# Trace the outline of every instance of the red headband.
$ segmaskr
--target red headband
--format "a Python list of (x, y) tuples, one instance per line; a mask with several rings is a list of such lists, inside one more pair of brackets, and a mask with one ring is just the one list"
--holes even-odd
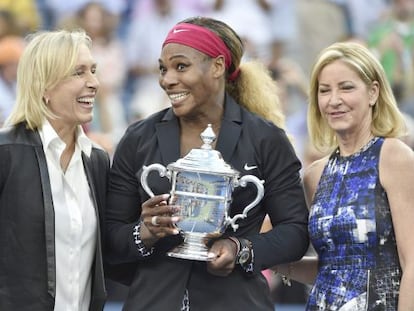
[[(231, 55), (230, 51), (221, 39), (220, 37), (210, 30), (204, 27), (188, 23), (179, 23), (172, 28), (168, 34), (162, 46), (163, 47), (169, 43), (176, 43), (188, 46), (197, 50), (211, 57), (216, 57), (223, 55), (225, 59), (225, 67), (227, 71), (231, 64)], [(239, 68), (233, 72), (229, 78), (230, 81), (234, 80), (237, 76), (239, 72)]]

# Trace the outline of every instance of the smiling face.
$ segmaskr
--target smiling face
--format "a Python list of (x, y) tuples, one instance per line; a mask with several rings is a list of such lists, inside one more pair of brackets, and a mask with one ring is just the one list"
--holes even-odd
[(356, 133), (363, 131), (370, 130), (372, 119), (372, 106), (375, 104), (378, 97), (378, 83), (374, 82), (371, 86), (367, 86), (354, 70), (348, 65), (339, 59), (323, 67), (318, 77), (319, 86), (318, 87), (318, 103), (319, 109), (322, 115), (327, 121), (330, 127), (338, 134), (346, 135)]
[(83, 44), (80, 48), (75, 68), (73, 74), (57, 84), (56, 86), (51, 89), (46, 91), (44, 97), (51, 112), (59, 118), (50, 121), (54, 127), (65, 128), (72, 128), (80, 124), (84, 124), (92, 120), (94, 102), (99, 83), (96, 77), (96, 64), (92, 57), (89, 48)]
[(221, 108), (223, 103), (218, 98), (224, 91), (224, 79), (221, 79), (225, 73), (224, 63), (221, 58), (212, 59), (200, 52), (192, 48), (179, 44), (171, 43), (164, 46), (159, 60), (160, 70), (159, 84), (167, 94), (170, 99), (174, 113), (179, 117), (196, 117), (199, 115), (208, 115), (215, 105)]

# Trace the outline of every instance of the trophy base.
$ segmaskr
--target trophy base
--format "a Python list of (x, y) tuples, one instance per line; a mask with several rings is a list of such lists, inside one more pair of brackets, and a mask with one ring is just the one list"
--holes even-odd
[(167, 253), (168, 257), (173, 257), (183, 259), (202, 261), (210, 261), (216, 258), (215, 254), (209, 252), (207, 246), (205, 245), (205, 241), (207, 237), (205, 233), (183, 233), (184, 238), (184, 242)]

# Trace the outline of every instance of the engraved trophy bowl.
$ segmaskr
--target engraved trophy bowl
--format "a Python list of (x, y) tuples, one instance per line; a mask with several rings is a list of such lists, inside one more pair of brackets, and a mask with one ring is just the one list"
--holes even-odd
[[(160, 176), (168, 178), (171, 184), (170, 199), (169, 204), (179, 205), (181, 210), (177, 214), (181, 218), (177, 224), (184, 237), (184, 242), (167, 253), (168, 256), (185, 259), (204, 261), (212, 260), (214, 256), (209, 253), (206, 243), (209, 239), (220, 236), (230, 224), (235, 232), (239, 226), (236, 221), (247, 217), (247, 213), (260, 202), (264, 194), (263, 181), (252, 175), (245, 175), (239, 179), (239, 172), (224, 161), (219, 151), (212, 149), (211, 145), (216, 138), (210, 123), (200, 136), (203, 142), (201, 148), (192, 150), (184, 157), (166, 166), (156, 163), (144, 167), (140, 179), (142, 187), (151, 198), (154, 194), (147, 183), (148, 174), (152, 171), (157, 170)], [(239, 187), (244, 187), (249, 183), (253, 183), (257, 189), (257, 194), (254, 200), (243, 209), (243, 213), (229, 217), (228, 213), (234, 188)]]

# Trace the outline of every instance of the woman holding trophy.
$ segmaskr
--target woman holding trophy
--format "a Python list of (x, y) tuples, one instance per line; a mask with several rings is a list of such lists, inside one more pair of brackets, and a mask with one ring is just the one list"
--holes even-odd
[[(163, 44), (159, 62), (160, 71), (159, 82), (172, 102), (170, 107), (131, 125), (120, 142), (115, 153), (109, 181), (107, 220), (107, 247), (108, 275), (115, 280), (129, 285), (129, 293), (123, 310), (275, 310), (267, 283), (260, 271), (276, 265), (300, 259), (308, 248), (307, 212), (300, 176), (301, 165), (287, 136), (282, 128), (283, 122), (274, 82), (263, 64), (253, 61), (241, 63), (243, 44), (238, 35), (227, 25), (211, 18), (195, 17), (178, 23), (168, 34)], [(232, 224), (220, 232), (209, 232), (206, 236), (207, 257), (197, 257), (173, 251), (193, 238), (183, 226), (189, 218), (204, 228), (216, 223)], [(229, 189), (219, 187), (234, 171), (243, 176), (250, 175), (248, 180), (261, 180), (264, 190), (257, 203), (261, 187), (242, 186)], [(223, 198), (227, 198), (229, 208), (223, 217), (215, 210), (208, 210), (212, 198)], [(273, 229), (265, 233), (259, 233), (266, 214), (270, 217)], [(205, 163), (205, 169), (192, 175), (182, 168)], [(147, 168), (155, 163), (160, 174), (148, 173)], [(202, 181), (191, 178), (218, 171)], [(204, 154), (216, 156), (217, 162), (205, 161)], [(244, 208), (252, 202), (256, 205), (247, 212)], [(184, 194), (184, 199), (176, 199), (176, 193)], [(226, 197), (227, 192), (231, 193), (231, 199)], [(168, 164), (168, 172), (163, 170)]]

